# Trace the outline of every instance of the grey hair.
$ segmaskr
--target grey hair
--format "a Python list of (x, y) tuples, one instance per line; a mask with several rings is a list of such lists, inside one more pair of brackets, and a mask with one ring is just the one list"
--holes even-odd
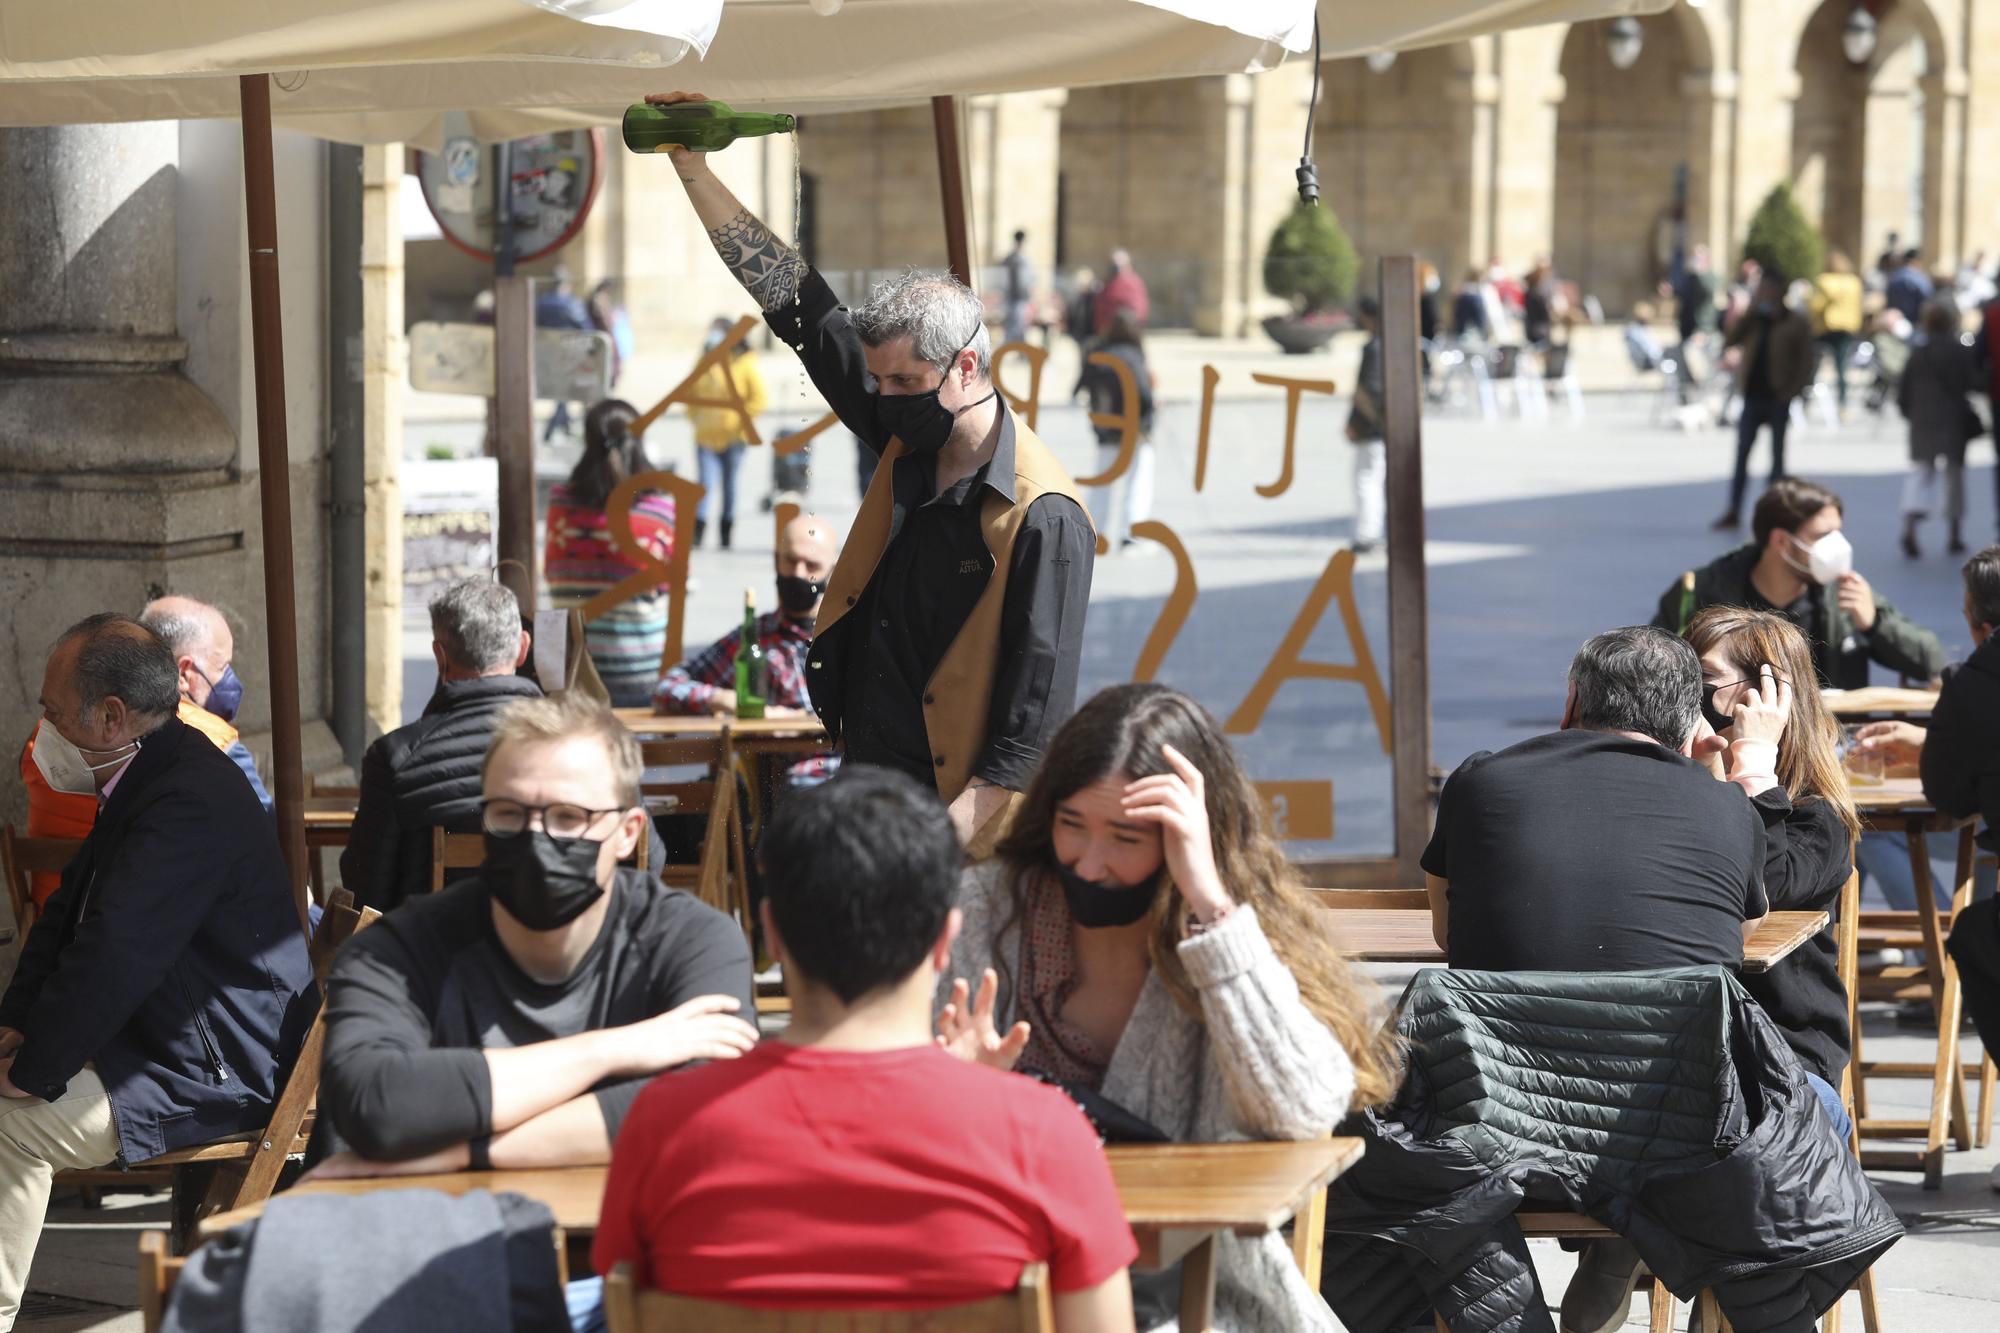
[(852, 312), (853, 323), (865, 346), (880, 347), (901, 337), (910, 337), (916, 357), (944, 371), (962, 346), (975, 353), (977, 374), (983, 379), (990, 376), (992, 343), (984, 321), (984, 308), (978, 296), (950, 275), (914, 270), (876, 285), (867, 304)]
[(429, 608), (434, 638), (454, 664), (483, 673), (503, 666), (512, 667), (519, 648), (522, 626), (518, 601), (510, 589), (490, 578), (473, 578), (456, 583), (430, 602)]
[(1590, 730), (1639, 732), (1672, 749), (1678, 749), (1691, 736), (1700, 713), (1702, 678), (1700, 660), (1693, 649), (1684, 639), (1652, 626), (1632, 626), (1601, 633), (1585, 643), (1570, 665), (1569, 680), (1576, 690), (1576, 726)]
[(1971, 557), (1961, 569), (1970, 615), (1979, 624), (2000, 627), (2000, 545), (1986, 547)]
[(158, 632), (127, 615), (109, 612), (89, 616), (66, 630), (57, 645), (78, 642), (71, 678), (79, 696), (79, 715), (88, 713), (113, 696), (120, 699), (130, 713), (141, 718), (166, 717), (177, 710), (180, 700), (177, 660)]
[[(155, 604), (149, 604), (138, 617), (139, 622), (157, 633), (176, 660), (183, 656), (193, 656), (196, 649), (208, 645), (213, 635), (213, 626), (199, 615), (162, 610)], [(220, 609), (205, 603), (195, 603), (222, 618)]]

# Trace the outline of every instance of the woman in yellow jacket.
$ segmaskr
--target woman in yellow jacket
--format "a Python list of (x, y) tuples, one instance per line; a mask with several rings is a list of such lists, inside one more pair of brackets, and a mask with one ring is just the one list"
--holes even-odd
[(1836, 249), (1829, 252), (1827, 270), (1816, 279), (1810, 305), (1816, 342), (1832, 357), (1835, 369), (1838, 405), (1844, 414), (1847, 404), (1847, 372), (1849, 361), (1863, 326), (1863, 285), (1850, 260), (1842, 251)]
[[(697, 509), (695, 545), (699, 546), (704, 539), (714, 507), (716, 492), (721, 491), (719, 542), (724, 549), (731, 546), (736, 506), (737, 482), (750, 424), (733, 407), (701, 407), (691, 409), (700, 479), (704, 492)], [(731, 383), (752, 418), (765, 412), (769, 394), (756, 357), (746, 340), (735, 345), (728, 357), (709, 368), (696, 385), (698, 398), (728, 402)], [(732, 320), (718, 316), (712, 323), (704, 349), (713, 351), (734, 327)]]

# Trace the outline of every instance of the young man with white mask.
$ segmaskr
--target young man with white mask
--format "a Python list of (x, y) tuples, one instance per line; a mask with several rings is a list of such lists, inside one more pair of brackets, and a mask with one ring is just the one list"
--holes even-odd
[(1717, 604), (1782, 614), (1804, 633), (1812, 647), (1822, 687), (1852, 689), (1868, 686), (1871, 661), (1906, 679), (1925, 681), (1938, 677), (1946, 660), (1937, 635), (1911, 622), (1878, 594), (1853, 566), (1853, 551), (1842, 530), (1843, 510), (1839, 496), (1814, 482), (1788, 477), (1777, 480), (1757, 501), (1752, 518), (1752, 540), (1701, 569), (1685, 572), (1661, 596), (1652, 625), (1680, 634), (1697, 611)]

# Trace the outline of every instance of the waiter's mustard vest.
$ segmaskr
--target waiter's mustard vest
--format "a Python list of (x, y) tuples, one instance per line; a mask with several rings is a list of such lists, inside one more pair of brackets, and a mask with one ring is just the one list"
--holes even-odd
[[(1038, 436), (1016, 417), (1014, 504), (990, 491), (982, 491), (981, 529), (994, 565), (986, 587), (925, 686), (923, 710), (938, 792), (948, 804), (965, 789), (973, 766), (985, 747), (989, 708), (998, 659), (998, 640), (1014, 541), (1030, 506), (1043, 495), (1061, 495), (1083, 506), (1071, 478)], [(816, 643), (854, 608), (873, 577), (888, 541), (891, 518), (893, 463), (908, 451), (898, 438), (887, 446), (830, 578), (816, 627)], [(852, 676), (843, 668), (843, 689)]]

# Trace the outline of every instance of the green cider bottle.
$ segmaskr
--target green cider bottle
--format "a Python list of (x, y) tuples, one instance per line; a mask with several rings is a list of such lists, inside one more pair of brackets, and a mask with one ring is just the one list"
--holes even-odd
[(740, 138), (793, 132), (796, 124), (795, 116), (778, 113), (738, 112), (720, 101), (677, 103), (665, 106), (643, 103), (630, 106), (623, 115), (622, 134), (627, 148), (636, 153), (662, 152), (677, 147), (709, 152), (722, 150)]
[(758, 635), (755, 590), (746, 588), (744, 618), (735, 663), (736, 716), (740, 719), (759, 719), (765, 716), (767, 679), (767, 665)]

